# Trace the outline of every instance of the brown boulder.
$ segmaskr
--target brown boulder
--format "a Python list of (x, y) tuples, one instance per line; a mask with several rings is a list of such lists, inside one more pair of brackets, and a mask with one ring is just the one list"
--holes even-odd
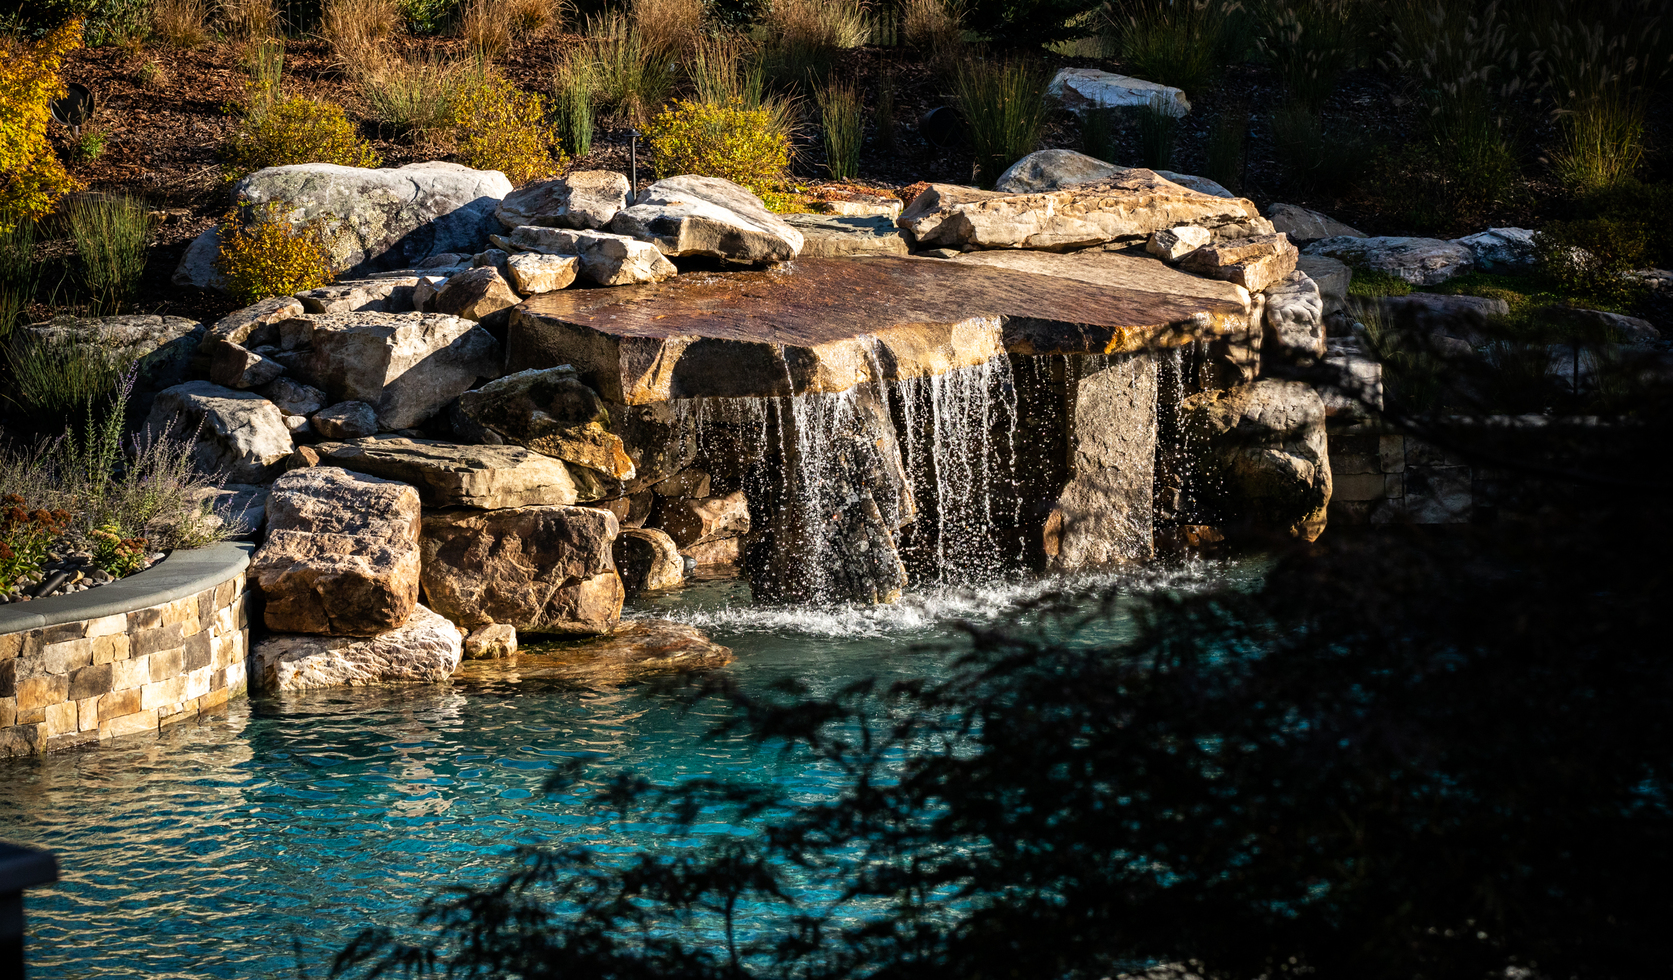
[(533, 506), (479, 512), (442, 512), (423, 519), (423, 587), (429, 603), (449, 619), (470, 630), (491, 623), (508, 623), (524, 633), (597, 634), (610, 630), (619, 619), (624, 592), (612, 558), (612, 544), (620, 528), (613, 514), (596, 508), (561, 506)]
[(505, 280), (497, 269), (491, 266), (482, 266), (451, 276), (427, 302), (426, 307), (430, 312), (453, 316), (491, 326), (504, 326), (508, 316), (507, 311), (521, 302), (521, 298)]
[(652, 520), (655, 526), (663, 531), (682, 549), (707, 541), (744, 535), (751, 529), (747, 498), (740, 490), (727, 495), (704, 498), (663, 498)]
[(408, 620), (418, 602), (420, 501), (415, 489), (408, 485), (330, 467), (317, 466), (289, 471), (274, 482), (267, 506), (269, 537), (252, 559), (249, 575), (266, 598), (265, 623), (273, 631), (342, 635), (370, 635), (399, 627)]
[(1312, 541), (1323, 531), (1333, 484), (1326, 439), (1325, 406), (1317, 393), (1306, 383), (1268, 379), (1223, 390), (1210, 390), (1184, 399), (1185, 428), (1193, 456), (1192, 471), (1198, 497), (1228, 531), (1239, 529), (1282, 533)]
[(564, 463), (517, 446), (460, 444), (386, 436), (318, 446), (323, 464), (410, 483), (416, 487), (424, 504), (430, 507), (460, 506), (489, 509), (576, 502), (576, 488)]
[(1300, 251), (1282, 234), (1249, 238), (1231, 239), (1209, 244), (1190, 253), (1181, 260), (1181, 267), (1189, 271), (1238, 284), (1254, 294), (1263, 291), (1268, 285), (1281, 280), (1295, 270)]
[(630, 594), (676, 587), (684, 582), (684, 560), (672, 539), (663, 531), (652, 528), (625, 528), (620, 532), (613, 545), (614, 560), (625, 587)]

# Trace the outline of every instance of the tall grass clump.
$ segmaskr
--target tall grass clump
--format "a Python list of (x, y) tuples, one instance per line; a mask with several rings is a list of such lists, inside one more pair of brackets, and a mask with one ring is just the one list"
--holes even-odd
[(454, 121), (453, 101), (462, 73), (460, 67), (432, 55), (386, 59), (360, 78), (360, 89), (373, 118), (395, 135), (406, 136), (423, 143), (449, 142)]
[(984, 59), (971, 60), (960, 65), (955, 77), (955, 91), (959, 107), (969, 130), (983, 184), (989, 187), (1014, 162), (1037, 148), (1047, 120), (1045, 93), (1051, 76), (1040, 62), (1025, 58)]
[(618, 125), (643, 128), (654, 111), (666, 101), (673, 84), (670, 62), (647, 48), (630, 19), (619, 13), (608, 13), (588, 19), (581, 57), (585, 58), (596, 72), (598, 99)]
[(943, 75), (947, 74), (963, 47), (963, 22), (964, 6), (962, 0), (902, 0), (900, 17), (900, 36), (905, 42), (918, 50)]
[(768, 128), (776, 136), (791, 144), (799, 127), (799, 106), (796, 97), (770, 92), (767, 87), (765, 55), (761, 48), (742, 36), (722, 34), (704, 38), (693, 48), (689, 61), (689, 76), (697, 101), (711, 106), (735, 106), (749, 110), (765, 110)]
[(153, 32), (157, 39), (170, 46), (187, 49), (200, 46), (209, 40), (210, 34), (207, 24), (209, 10), (204, 0), (156, 0), (151, 9)]
[(240, 41), (256, 41), (280, 36), (283, 32), (279, 14), (272, 0), (219, 0), (218, 13), (221, 26), (229, 38)]
[(1152, 97), (1148, 104), (1138, 109), (1137, 116), (1137, 127), (1140, 141), (1141, 161), (1143, 166), (1155, 170), (1172, 169), (1173, 159), (1178, 134), (1179, 122), (1172, 110), (1171, 100), (1159, 95)]
[(632, 0), (629, 12), (635, 29), (646, 49), (656, 58), (676, 60), (686, 56), (701, 37), (705, 15), (705, 6), (702, 0)]
[(41, 266), (36, 257), (38, 230), (33, 219), (13, 222), (9, 227), (0, 226), (0, 347), (6, 343), (11, 333), (21, 322), (29, 304), (33, 301), (40, 283)]
[(573, 156), (582, 156), (590, 152), (595, 128), (594, 104), (597, 86), (596, 70), (591, 62), (573, 52), (570, 56), (558, 64), (553, 76), (550, 102), (554, 131), (563, 149)]
[(1295, 0), (1288, 3), (1262, 5), (1259, 9), (1257, 47), (1271, 62), (1290, 99), (1317, 113), (1335, 89), (1340, 75), (1358, 61), (1361, 48), (1361, 35), (1366, 16), (1367, 0)]
[(861, 96), (855, 88), (846, 85), (832, 84), (821, 90), (816, 97), (820, 109), (827, 168), (833, 178), (848, 179), (857, 175), (863, 136), (863, 108)]
[(769, 80), (777, 87), (811, 92), (823, 85), (833, 68), (837, 55), (843, 50), (861, 46), (868, 40), (868, 23), (864, 4), (856, 0), (771, 0), (762, 21), (765, 34), (766, 73)]
[(1642, 0), (1616, 0), (1612, 3), (1574, 3), (1569, 0), (1550, 0), (1534, 6), (1532, 39), (1540, 48), (1540, 82), (1553, 103), (1561, 139), (1549, 154), (1556, 176), (1570, 189), (1583, 193), (1612, 188), (1630, 179), (1645, 156), (1646, 116), (1652, 100), (1673, 69), (1673, 33), (1664, 22), (1665, 6)]
[(146, 265), (147, 251), (155, 224), (143, 202), (130, 196), (111, 198), (83, 198), (75, 200), (63, 211), (63, 220), (75, 245), (83, 287), (94, 315), (118, 314), (135, 292)]
[(1234, 5), (1224, 0), (1131, 0), (1125, 3), (1106, 3), (1100, 10), (1102, 27), (1110, 39), (1110, 46), (1127, 72), (1150, 81), (1183, 89), (1189, 96), (1199, 93), (1218, 71), (1226, 41), (1227, 15)]
[(1477, 9), (1445, 0), (1398, 0), (1389, 7), (1391, 44), (1389, 62), (1413, 80), (1413, 95), (1424, 108), (1429, 150), (1439, 165), (1445, 185), (1443, 192), (1450, 208), (1486, 209), (1506, 197), (1520, 176), (1506, 112), (1511, 99), (1523, 89), (1523, 57), (1509, 34), (1509, 22), (1495, 0)]
[(456, 32), (464, 40), (467, 49), (473, 57), (482, 62), (493, 62), (503, 57), (509, 49), (512, 40), (509, 22), (494, 0), (464, 0), (456, 24)]
[(320, 34), (331, 47), (335, 59), (354, 76), (363, 77), (379, 69), (384, 57), (384, 50), (400, 20), (397, 0), (325, 0), (321, 13)]
[(12, 381), (4, 395), (15, 411), (32, 420), (58, 423), (84, 417), (88, 406), (112, 390), (134, 359), (118, 349), (103, 345), (95, 338), (81, 338), (64, 329), (24, 341), (15, 340), (3, 351)]

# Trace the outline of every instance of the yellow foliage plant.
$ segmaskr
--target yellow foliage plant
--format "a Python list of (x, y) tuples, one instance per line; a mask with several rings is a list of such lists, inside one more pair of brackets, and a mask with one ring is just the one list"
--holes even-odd
[(290, 294), (325, 285), (336, 276), (318, 225), (293, 226), (285, 216), (283, 206), (273, 201), (254, 213), (252, 221), (241, 220), (239, 210), (228, 212), (219, 229), (219, 252), (215, 264), (224, 281), (224, 288), (239, 303), (249, 304), (271, 297)]
[(543, 96), (520, 90), (503, 77), (489, 71), (463, 85), (455, 97), (453, 106), (459, 154), (462, 164), (476, 169), (501, 171), (515, 186), (554, 174), (568, 162), (561, 150), (553, 157), (553, 133), (545, 122), (547, 112)]
[(305, 163), (324, 163), (355, 167), (378, 167), (381, 160), (369, 144), (359, 138), (340, 106), (304, 96), (295, 96), (275, 101), (263, 110), (247, 112), (239, 127), (223, 150), (232, 177), (241, 176), (264, 168)]
[(792, 152), (787, 137), (773, 123), (771, 112), (765, 108), (749, 108), (737, 98), (723, 102), (697, 102), (678, 100), (652, 120), (646, 135), (654, 154), (659, 178), (688, 173), (723, 178), (745, 187), (759, 197), (773, 193), (783, 188)]
[(51, 101), (66, 92), (59, 71), (65, 56), (82, 44), (82, 20), (73, 18), (31, 46), (0, 41), (0, 133), (0, 231), (8, 231), (20, 220), (33, 220), (50, 213), (60, 197), (81, 185), (64, 170), (46, 137)]

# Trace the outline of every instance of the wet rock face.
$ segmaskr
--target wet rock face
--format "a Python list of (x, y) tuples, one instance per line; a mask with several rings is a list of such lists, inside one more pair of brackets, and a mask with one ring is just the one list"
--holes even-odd
[(411, 616), (418, 602), (420, 499), (413, 487), (324, 465), (290, 471), (274, 481), (267, 508), (269, 537), (251, 561), (251, 578), (266, 598), (265, 624), (274, 631), (342, 635), (371, 635), (400, 627)]
[(1332, 483), (1326, 443), (1324, 403), (1309, 385), (1266, 379), (1237, 387), (1200, 393), (1184, 400), (1185, 426), (1194, 454), (1192, 475), (1197, 499), (1211, 508), (1220, 525), (1235, 530), (1285, 534), (1311, 541), (1323, 532)]
[(1142, 242), (1157, 230), (1186, 224), (1214, 228), (1261, 219), (1257, 209), (1249, 200), (1221, 198), (1186, 188), (1145, 169), (1131, 169), (1100, 180), (1046, 193), (990, 196), (972, 201), (968, 193), (936, 184), (919, 195), (898, 219), (899, 225), (913, 235), (919, 248), (948, 247), (982, 249), (1020, 248), (1053, 251), (1069, 251), (1102, 244)]
[(654, 244), (664, 255), (714, 258), (736, 264), (754, 265), (780, 263), (797, 257), (803, 246), (802, 234), (778, 216), (766, 210), (760, 199), (739, 185), (720, 178), (684, 175), (660, 180), (636, 197), (634, 204), (618, 213), (610, 222), (611, 231)]
[(1156, 449), (1157, 374), (1154, 354), (1141, 353), (1106, 357), (1086, 356), (1066, 359), (1063, 382), (1065, 403), (1073, 405), (1071, 430), (1065, 432), (1070, 478), (1057, 494), (1045, 521), (1043, 549), (1050, 569), (1065, 570), (1106, 567), (1147, 559), (1152, 555), (1154, 478)]
[(684, 581), (684, 560), (674, 541), (663, 531), (653, 528), (623, 528), (611, 548), (615, 564), (628, 594), (679, 587)]
[(466, 445), (390, 436), (318, 445), (321, 464), (413, 484), (425, 506), (494, 509), (538, 505), (574, 504), (577, 490), (566, 466), (561, 462), (517, 446), (493, 445)]
[(371, 637), (321, 636), (274, 634), (252, 645), (252, 680), (267, 692), (293, 692), (335, 687), (414, 683), (434, 683), (447, 680), (459, 667), (462, 651), (462, 634), (453, 624), (420, 604), (395, 628)]
[(295, 446), (282, 414), (273, 404), (253, 393), (238, 391), (198, 380), (169, 388), (157, 394), (145, 427), (150, 431), (192, 443), (193, 465), (203, 473), (223, 474), (236, 483), (262, 483), (276, 475)]
[(334, 401), (361, 401), (373, 406), (381, 429), (394, 430), (418, 426), (484, 377), (497, 377), (501, 372), (502, 347), (487, 330), (468, 320), (440, 314), (348, 313), (313, 317), (311, 334), (312, 350), (298, 373)]
[(423, 581), (426, 600), (439, 612), (460, 625), (471, 629), (491, 623), (509, 623), (521, 633), (596, 634), (609, 631), (619, 619), (624, 591), (613, 562), (612, 545), (620, 527), (612, 513), (588, 507), (542, 506), (485, 511), (452, 511), (433, 514), (423, 519)]
[(613, 687), (650, 676), (713, 669), (732, 662), (731, 650), (713, 642), (693, 627), (665, 620), (638, 619), (621, 625), (606, 635), (580, 640), (546, 644), (520, 652), (515, 659), (466, 662), (454, 683), (493, 690), (513, 690), (522, 685), (551, 685), (565, 687)]

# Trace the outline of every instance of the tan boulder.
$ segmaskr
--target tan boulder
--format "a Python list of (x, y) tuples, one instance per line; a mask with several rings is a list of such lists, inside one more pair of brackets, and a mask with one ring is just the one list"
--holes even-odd
[(575, 484), (565, 463), (515, 445), (467, 445), (383, 435), (344, 443), (325, 443), (317, 447), (322, 464), (413, 484), (425, 506), (495, 509), (537, 505), (573, 504), (576, 498)]
[(397, 627), (367, 638), (276, 634), (256, 642), (251, 648), (251, 677), (255, 685), (269, 692), (292, 692), (337, 687), (350, 687), (406, 683), (433, 683), (447, 680), (460, 666), (463, 636), (453, 624), (420, 604)]
[(426, 303), (426, 307), (430, 312), (454, 316), (492, 326), (503, 325), (507, 316), (506, 311), (520, 303), (522, 299), (493, 266), (481, 266), (449, 277)]
[(471, 629), (491, 623), (509, 623), (521, 633), (595, 634), (608, 631), (619, 619), (624, 593), (612, 556), (612, 544), (620, 528), (613, 514), (593, 507), (535, 506), (486, 511), (451, 511), (428, 515), (423, 522), (423, 582), (425, 596), (433, 607), (454, 622)]
[(312, 352), (297, 372), (306, 382), (324, 391), (332, 402), (363, 401), (373, 407), (381, 427), (387, 431), (417, 426), (483, 378), (497, 377), (501, 372), (503, 354), (498, 342), (487, 330), (470, 320), (443, 314), (357, 312), (324, 315), (312, 318)]
[(975, 197), (967, 190), (937, 184), (918, 195), (897, 222), (915, 237), (918, 248), (947, 247), (981, 249), (1020, 248), (1053, 251), (1066, 251), (1115, 242), (1140, 242), (1156, 231), (1181, 225), (1197, 225), (1210, 229), (1260, 218), (1254, 203), (1240, 198), (1222, 198), (1183, 187), (1148, 170), (1136, 168), (1102, 179), (1050, 192)]
[(633, 204), (616, 214), (609, 223), (611, 231), (654, 244), (664, 255), (707, 257), (740, 264), (780, 263), (797, 257), (803, 246), (802, 234), (778, 216), (768, 211), (760, 199), (743, 187), (722, 178), (687, 174), (660, 180), (636, 196)]
[(1221, 241), (1196, 249), (1181, 260), (1180, 266), (1188, 271), (1237, 284), (1252, 293), (1262, 292), (1270, 284), (1280, 281), (1294, 271), (1299, 257), (1299, 250), (1282, 234)]
[(519, 647), (516, 629), (508, 624), (491, 624), (477, 628), (464, 638), (464, 658), (471, 660), (494, 659), (503, 659), (515, 656)]
[(684, 582), (684, 560), (673, 540), (662, 530), (651, 528), (623, 528), (613, 544), (614, 560), (625, 587), (630, 594), (677, 587)]
[(522, 371), (497, 380), (461, 396), (459, 409), (471, 420), (509, 441), (598, 474), (596, 484), (580, 472), (573, 474), (586, 485), (578, 488), (584, 500), (616, 495), (623, 481), (632, 480), (637, 470), (621, 438), (607, 429), (611, 417), (603, 400), (592, 389), (579, 381), (574, 368), (562, 366), (548, 369)]
[(1285, 533), (1311, 542), (1323, 531), (1333, 484), (1325, 430), (1326, 408), (1319, 395), (1306, 383), (1266, 379), (1228, 389), (1206, 391), (1184, 399), (1184, 425), (1193, 456), (1192, 471), (1198, 496), (1227, 531), (1248, 530)]
[(598, 285), (611, 286), (661, 282), (678, 274), (678, 270), (656, 245), (622, 234), (584, 229), (571, 230), (533, 226), (522, 226), (513, 230), (509, 238), (492, 237), (496, 241), (502, 241), (514, 248), (551, 255), (577, 256), (580, 275)]
[(704, 498), (671, 498), (661, 500), (651, 523), (665, 532), (682, 549), (710, 540), (740, 536), (750, 531), (750, 518), (747, 499), (740, 490), (727, 495)]
[(1146, 245), (1146, 252), (1169, 263), (1177, 262), (1195, 250), (1207, 244), (1210, 240), (1211, 236), (1207, 230), (1194, 226), (1180, 226), (1169, 229), (1164, 229), (1153, 232)]
[(395, 628), (406, 622), (418, 602), (420, 499), (414, 487), (325, 465), (289, 471), (275, 481), (267, 504), (268, 538), (251, 560), (250, 577), (265, 598), (265, 623), (269, 629), (280, 632), (367, 636)]
[(604, 227), (619, 210), (626, 206), (629, 188), (627, 176), (615, 171), (573, 171), (560, 178), (531, 182), (505, 196), (496, 209), (496, 218), (507, 230), (526, 225), (594, 229)]
[(554, 255), (530, 252), (524, 252), (510, 257), (507, 263), (512, 283), (518, 293), (526, 296), (561, 290), (571, 285), (576, 279), (579, 269), (579, 260), (577, 256)]

